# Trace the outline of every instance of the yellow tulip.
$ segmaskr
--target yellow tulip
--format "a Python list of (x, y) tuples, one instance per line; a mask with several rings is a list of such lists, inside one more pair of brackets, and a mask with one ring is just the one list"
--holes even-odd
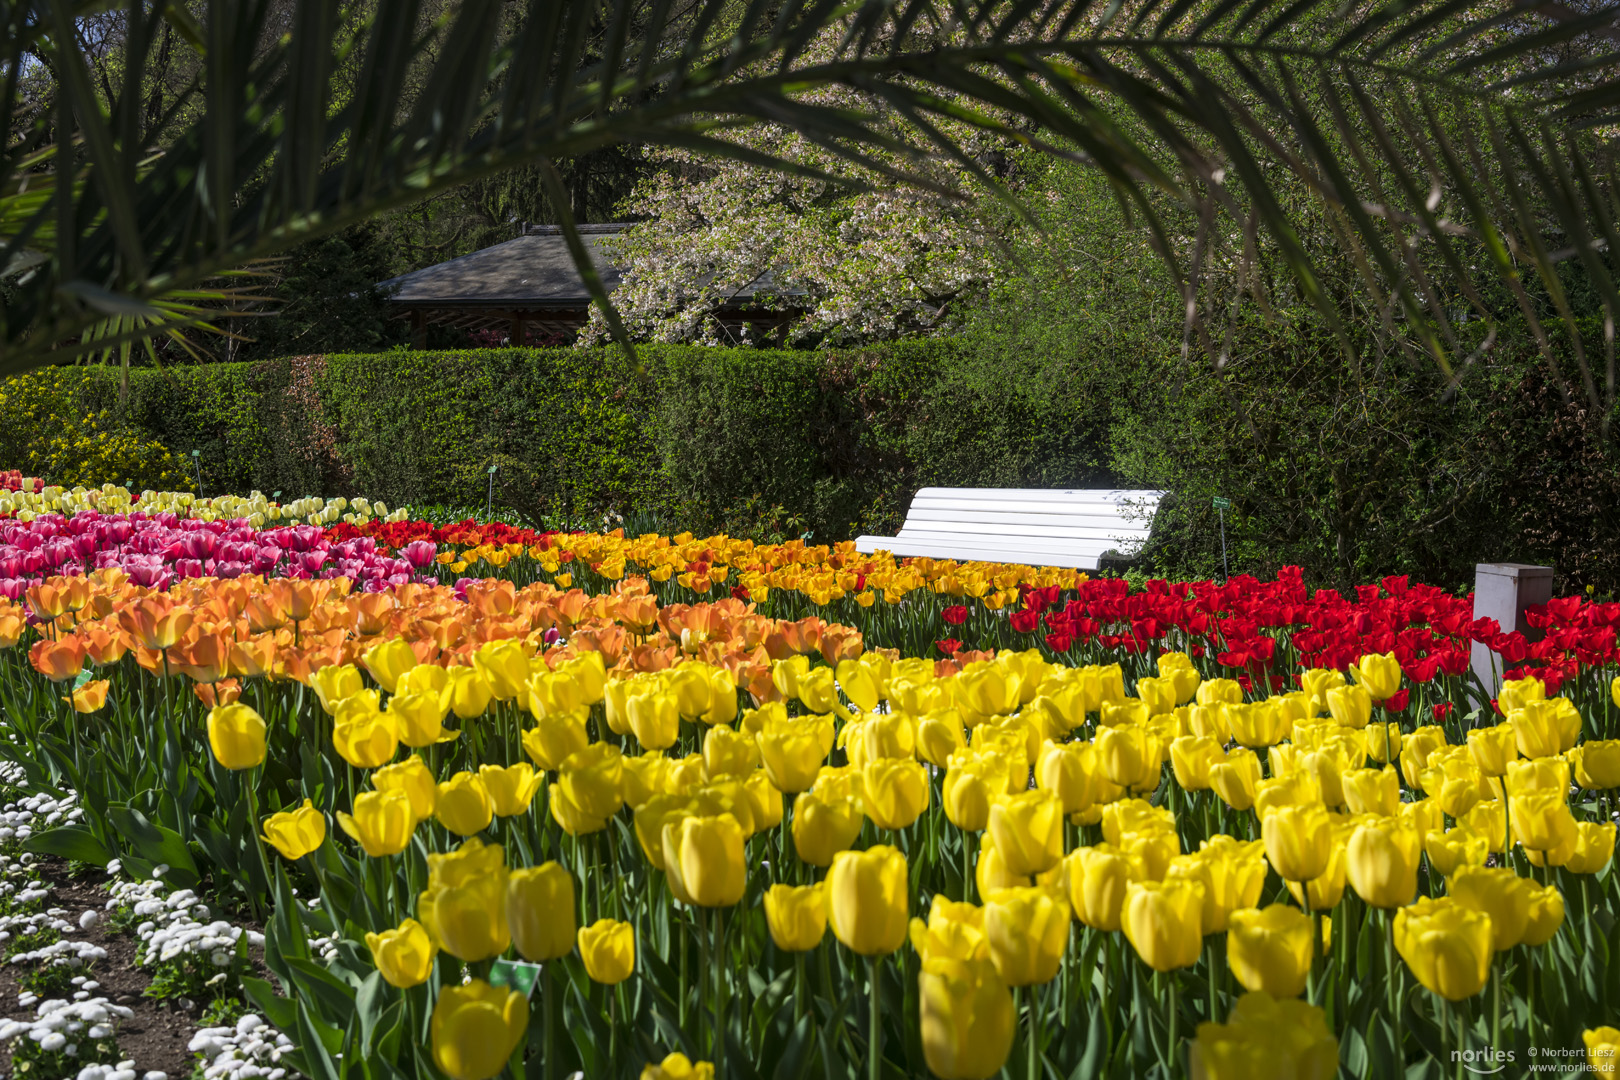
[(572, 875), (556, 861), (549, 861), (538, 866), (514, 870), (508, 875), (505, 900), (507, 918), (512, 941), (519, 954), (530, 962), (543, 963), (568, 955), (574, 949), (576, 933), (575, 885)]
[(682, 903), (705, 907), (722, 907), (734, 905), (741, 899), (746, 887), (747, 870), (744, 858), (744, 837), (742, 828), (732, 814), (714, 816), (687, 816), (664, 823), (663, 833), (664, 867), (671, 890)]
[(326, 838), (326, 823), (324, 814), (313, 806), (312, 801), (306, 797), (301, 807), (272, 815), (264, 821), (263, 839), (274, 847), (284, 858), (294, 861), (318, 849)]
[(1201, 1080), (1247, 1080), (1263, 1076), (1325, 1078), (1337, 1075), (1339, 1056), (1338, 1042), (1327, 1027), (1323, 1010), (1296, 999), (1276, 999), (1263, 992), (1249, 992), (1239, 999), (1226, 1024), (1201, 1023), (1190, 1049), (1191, 1074)]
[(704, 736), (702, 753), (707, 775), (711, 780), (726, 776), (744, 777), (760, 765), (760, 752), (753, 739), (722, 724), (711, 727)]
[(606, 985), (615, 985), (629, 978), (635, 967), (634, 927), (629, 923), (602, 918), (590, 926), (581, 928), (578, 933), (578, 944), (587, 974), (593, 981)]
[(538, 768), (549, 771), (556, 771), (569, 756), (586, 748), (590, 742), (585, 723), (585, 713), (550, 714), (538, 721), (535, 727), (522, 733), (522, 748)]
[(1359, 897), (1371, 906), (1388, 909), (1400, 907), (1411, 901), (1417, 890), (1417, 873), (1423, 850), (1421, 834), (1414, 828), (1394, 816), (1364, 820), (1352, 833), (1346, 847), (1346, 874)]
[(1620, 740), (1592, 740), (1568, 750), (1566, 755), (1576, 779), (1582, 787), (1591, 790), (1609, 790), (1620, 787)]
[(1164, 879), (1185, 878), (1199, 882), (1204, 887), (1203, 932), (1207, 934), (1226, 931), (1231, 913), (1237, 910), (1253, 907), (1258, 901), (1268, 870), (1261, 842), (1244, 843), (1222, 834), (1203, 841), (1199, 851), (1170, 858)]
[(1100, 767), (1093, 744), (1079, 741), (1064, 743), (1045, 741), (1036, 765), (1035, 778), (1038, 787), (1057, 796), (1066, 815), (1084, 814), (1092, 809), (1098, 801), (1100, 792), (1098, 771)]
[(1506, 867), (1461, 866), (1448, 878), (1447, 893), (1461, 904), (1487, 915), (1490, 921), (1492, 947), (1500, 953), (1520, 943), (1528, 926), (1533, 884)]
[(1358, 730), (1366, 728), (1370, 720), (1373, 701), (1372, 696), (1363, 684), (1341, 686), (1327, 691), (1325, 695), (1325, 702), (1332, 717), (1340, 726)]
[(72, 690), (71, 694), (63, 699), (79, 714), (93, 714), (105, 706), (110, 684), (108, 679), (90, 681)]
[(1171, 762), (1177, 782), (1183, 789), (1190, 791), (1208, 790), (1211, 786), (1210, 771), (1213, 766), (1226, 760), (1226, 754), (1214, 737), (1207, 736), (1183, 736), (1176, 739), (1170, 745)]
[(429, 856), (429, 882), (418, 898), (417, 913), (440, 949), (470, 964), (500, 955), (510, 944), (506, 897), (508, 875), (504, 863), (504, 851), (498, 846), (484, 845), (475, 838), (465, 842), (453, 853)]
[(1396, 949), (1424, 988), (1451, 1001), (1463, 1000), (1479, 993), (1486, 983), (1493, 954), (1491, 922), (1489, 917), (1452, 897), (1434, 898), (1420, 897), (1414, 903), (1396, 910), (1393, 930)]
[(1517, 757), (1517, 737), (1511, 724), (1504, 723), (1493, 726), (1471, 730), (1467, 733), (1467, 746), (1474, 762), (1486, 776), (1499, 777), (1505, 774), (1508, 764)]
[(1498, 692), (1497, 704), (1504, 716), (1530, 703), (1543, 701), (1546, 697), (1545, 687), (1541, 680), (1532, 675), (1518, 680), (1505, 680), (1501, 685)]
[[(489, 797), (493, 812), (496, 816), (509, 817), (518, 815), (527, 811), (544, 778), (542, 774), (538, 773), (525, 761), (508, 767), (486, 764), (479, 767), (478, 775)], [(615, 754), (618, 748), (612, 748)]]
[(743, 780), (743, 789), (748, 796), (752, 807), (753, 827), (749, 835), (775, 828), (781, 823), (784, 813), (782, 793), (771, 783), (769, 776), (763, 769), (757, 769)]
[(865, 813), (879, 829), (902, 829), (914, 823), (929, 803), (931, 789), (924, 767), (913, 760), (878, 759), (868, 763), (862, 771), (862, 788)]
[[(1587, 1051), (1586, 1061), (1589, 1071), (1599, 1075), (1615, 1075), (1620, 1066), (1620, 1029), (1605, 1026), (1583, 1031), (1583, 1041)], [(1614, 680), (1612, 694), (1620, 700), (1620, 676)]]
[(392, 696), (385, 714), (392, 722), (400, 741), (414, 748), (423, 748), (454, 737), (455, 733), (446, 730), (442, 725), (449, 711), (441, 696), (432, 694), (405, 694)]
[(527, 999), (517, 991), (494, 987), (478, 978), (465, 984), (447, 987), (440, 992), (430, 1023), (432, 1053), (437, 1067), (454, 1080), (490, 1080), (502, 1071), (526, 1032), (529, 1010)]
[(1510, 817), (1514, 838), (1527, 849), (1539, 852), (1566, 852), (1572, 854), (1579, 837), (1576, 823), (1561, 791), (1539, 789), (1513, 795), (1510, 800)]
[(1065, 884), (1069, 901), (1076, 918), (1086, 925), (1100, 930), (1113, 931), (1121, 929), (1121, 915), (1128, 885), (1134, 880), (1142, 880), (1145, 874), (1141, 864), (1113, 845), (1104, 844), (1091, 847), (1081, 847), (1070, 853), (1063, 862)]
[(1578, 874), (1597, 874), (1612, 860), (1616, 842), (1617, 823), (1577, 822), (1577, 838), (1574, 851), (1568, 860), (1563, 864), (1566, 870)]
[(354, 800), (353, 815), (339, 811), (336, 815), (340, 828), (360, 843), (367, 856), (380, 857), (400, 853), (409, 843), (417, 821), (410, 798), (403, 790), (360, 793)]
[(1133, 882), (1128, 885), (1121, 916), (1122, 929), (1142, 960), (1156, 971), (1168, 971), (1190, 966), (1197, 962), (1202, 948), (1203, 886), (1196, 881), (1182, 880)]
[(643, 805), (654, 796), (664, 791), (671, 760), (659, 751), (650, 751), (639, 755), (622, 757), (621, 792), (624, 803), (635, 809)]
[(1260, 761), (1251, 749), (1237, 748), (1228, 753), (1225, 761), (1214, 763), (1210, 769), (1210, 786), (1231, 809), (1242, 811), (1253, 807), (1258, 783), (1261, 777)]
[(399, 677), (419, 665), (418, 659), (406, 640), (397, 637), (373, 646), (364, 653), (362, 657), (367, 669), (378, 683), (391, 694), (395, 694)]
[(439, 785), (435, 813), (437, 820), (452, 832), (464, 837), (480, 832), (490, 824), (493, 816), (493, 807), (489, 792), (478, 774), (463, 770)]
[(1399, 690), (1402, 678), (1399, 662), (1393, 653), (1383, 654), (1370, 654), (1362, 657), (1358, 663), (1349, 665), (1349, 669), (1357, 685), (1365, 687), (1374, 702), (1382, 702), (1393, 696)]
[(365, 689), (364, 682), (358, 669), (352, 664), (326, 666), (310, 673), (308, 684), (316, 693), (317, 701), (328, 715), (335, 715), (337, 703), (360, 693)]
[(413, 814), (420, 821), (433, 816), (437, 803), (438, 787), (434, 777), (421, 758), (414, 755), (399, 763), (378, 768), (371, 775), (372, 785), (379, 791), (399, 790), (405, 793), (409, 799)]
[(767, 724), (758, 737), (758, 747), (761, 763), (778, 789), (787, 793), (798, 793), (809, 790), (826, 755), (819, 732), (821, 719), (801, 717)]
[(1280, 998), (1298, 997), (1303, 993), (1312, 962), (1314, 928), (1312, 919), (1298, 910), (1283, 904), (1272, 904), (1262, 909), (1237, 911), (1232, 914), (1227, 937), (1227, 962), (1236, 979), (1246, 990), (1264, 992)]
[(1502, 781), (1509, 796), (1536, 790), (1544, 790), (1564, 795), (1572, 783), (1572, 773), (1569, 762), (1563, 758), (1546, 757), (1528, 760), (1517, 760), (1509, 762)]
[(938, 768), (945, 768), (950, 757), (965, 746), (964, 727), (960, 714), (953, 708), (928, 712), (917, 721), (916, 739), (918, 757)]
[(1461, 866), (1483, 866), (1490, 848), (1489, 840), (1465, 824), (1442, 833), (1436, 829), (1425, 836), (1425, 850), (1432, 868), (1445, 877), (1449, 877)]
[(820, 867), (829, 867), (837, 854), (849, 848), (859, 834), (864, 821), (864, 812), (859, 800), (845, 796), (824, 796), (813, 790), (799, 796), (794, 805), (792, 832), (796, 853), (803, 862)]
[(992, 961), (1008, 986), (1020, 987), (1048, 983), (1057, 975), (1068, 940), (1071, 916), (1068, 904), (1061, 893), (1046, 887), (1003, 889), (991, 895), (984, 906), (984, 925)]
[(476, 719), (485, 713), (494, 694), (492, 687), (481, 672), (471, 667), (446, 668), (446, 685), (441, 692), (443, 699), (459, 719), (466, 720)]
[(558, 770), (558, 787), (587, 817), (608, 818), (617, 812), (623, 803), (622, 787), (623, 757), (618, 747), (607, 743), (594, 743), (574, 752), (560, 762)]
[(568, 791), (559, 783), (552, 788), (547, 801), (552, 817), (565, 832), (572, 836), (587, 835), (601, 831), (607, 827), (608, 818), (590, 814), (571, 797)]
[(943, 779), (942, 799), (947, 819), (960, 830), (978, 832), (987, 828), (991, 803), (1005, 791), (1005, 766), (992, 755), (964, 753), (953, 757)]
[(1063, 856), (1063, 807), (1051, 792), (1037, 789), (1002, 798), (991, 806), (987, 826), (998, 851), (1013, 874), (1026, 875), (1043, 873), (1056, 866)]
[(1331, 821), (1321, 805), (1277, 806), (1262, 820), (1262, 833), (1269, 861), (1280, 877), (1290, 881), (1310, 881), (1325, 872), (1332, 847)]
[(1291, 727), (1290, 718), (1275, 701), (1268, 700), (1247, 704), (1228, 705), (1224, 707), (1227, 722), (1235, 739), (1242, 745), (1251, 749), (1271, 746), (1286, 738)]
[(990, 959), (990, 945), (985, 933), (984, 909), (972, 903), (951, 901), (936, 893), (931, 902), (927, 920), (912, 918), (909, 928), (909, 940), (923, 962), (938, 958), (959, 959)]
[(694, 1062), (678, 1051), (667, 1055), (659, 1065), (648, 1064), (643, 1069), (638, 1080), (714, 1080), (714, 1064), (704, 1061)]
[(1553, 698), (1540, 701), (1529, 701), (1507, 714), (1507, 721), (1514, 729), (1519, 753), (1526, 758), (1552, 757), (1571, 749), (1578, 742), (1582, 724), (1579, 712), (1567, 698)]
[(1195, 700), (1199, 705), (1207, 706), (1223, 704), (1241, 704), (1245, 696), (1242, 687), (1235, 679), (1217, 678), (1203, 681), (1196, 691)]
[(380, 713), (360, 711), (340, 720), (334, 726), (332, 738), (334, 748), (347, 763), (357, 768), (369, 769), (386, 765), (397, 753), (399, 742), (397, 731), (392, 720)]
[(206, 723), (209, 742), (215, 758), (223, 768), (235, 771), (256, 767), (264, 762), (266, 755), (266, 722), (252, 707), (239, 703), (215, 707), (209, 712)]
[(828, 917), (834, 933), (841, 942), (859, 955), (873, 956), (895, 952), (906, 940), (909, 900), (906, 857), (898, 850), (885, 844), (862, 851), (840, 851), (834, 857), (826, 879)]
[(1011, 1051), (1017, 1017), (1010, 991), (988, 959), (959, 959), (940, 957), (926, 960), (919, 978), (921, 1037), (926, 1067), (939, 1080), (987, 1080), (1001, 1072)]
[(426, 981), (432, 972), (433, 961), (437, 950), (424, 926), (413, 919), (406, 919), (398, 928), (376, 933), (366, 933), (365, 939), (376, 967), (388, 984), (404, 989), (418, 985)]
[(680, 719), (679, 702), (672, 692), (659, 684), (645, 687), (632, 687), (626, 696), (626, 711), (629, 727), (644, 751), (663, 751), (674, 745), (678, 736)]
[(520, 641), (509, 639), (485, 643), (473, 655), (473, 668), (484, 680), (497, 701), (526, 700), (526, 685), (530, 677), (529, 653)]
[(878, 683), (869, 667), (856, 660), (845, 659), (838, 663), (835, 670), (836, 680), (846, 697), (863, 713), (871, 714), (876, 709), (880, 698)]
[(774, 885), (764, 894), (764, 906), (769, 932), (778, 949), (788, 952), (806, 952), (818, 946), (825, 935), (827, 920), (825, 883), (806, 886)]
[(1392, 766), (1386, 765), (1381, 769), (1355, 769), (1343, 775), (1342, 784), (1349, 810), (1353, 814), (1374, 814), (1382, 817), (1397, 814), (1401, 799), (1399, 778)]

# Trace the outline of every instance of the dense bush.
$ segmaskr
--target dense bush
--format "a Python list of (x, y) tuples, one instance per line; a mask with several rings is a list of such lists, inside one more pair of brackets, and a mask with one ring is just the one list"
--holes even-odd
[(1391, 363), (1351, 373), (1297, 332), (1258, 326), (1249, 335), (1245, 363), (1219, 375), (1141, 339), (1132, 344), (1099, 333), (1097, 348), (988, 348), (971, 338), (819, 352), (646, 347), (638, 370), (612, 348), (356, 354), (131, 371), (126, 392), (115, 368), (73, 368), (6, 384), (0, 463), (59, 482), (93, 478), (50, 456), (63, 433), (40, 415), (89, 417), (127, 442), (187, 461), (196, 449), (205, 492), (354, 494), (410, 503), (483, 504), (494, 465), (494, 500), (533, 521), (600, 526), (603, 514), (618, 513), (632, 530), (659, 525), (779, 539), (808, 532), (821, 541), (895, 529), (919, 486), (1153, 486), (1171, 490), (1149, 558), (1151, 567), (1171, 575), (1219, 570), (1220, 542), (1211, 496), (1233, 500), (1226, 522), (1232, 569), (1265, 572), (1295, 562), (1324, 583), (1402, 571), (1447, 586), (1466, 583), (1477, 560), (1553, 562), (1569, 587), (1620, 585), (1620, 467), (1597, 422), (1544, 385), (1532, 359), (1485, 368), (1448, 399), (1438, 378)]

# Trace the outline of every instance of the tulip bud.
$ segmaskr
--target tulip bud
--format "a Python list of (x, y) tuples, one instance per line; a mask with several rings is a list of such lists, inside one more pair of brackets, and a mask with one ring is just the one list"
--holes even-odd
[(513, 944), (524, 959), (537, 963), (552, 961), (567, 955), (574, 949), (576, 932), (575, 886), (572, 875), (556, 861), (549, 861), (538, 866), (514, 870), (508, 875), (505, 899), (507, 919)]
[(1057, 865), (1063, 856), (1063, 807), (1052, 792), (1036, 789), (1016, 795), (1006, 796), (991, 806), (987, 825), (998, 851), (1013, 875), (1026, 875), (1043, 873)]
[(1578, 822), (1575, 848), (1569, 859), (1563, 864), (1565, 869), (1575, 874), (1597, 874), (1611, 861), (1615, 849), (1617, 828), (1615, 823)]
[(742, 898), (746, 885), (743, 830), (734, 816), (728, 813), (715, 816), (687, 816), (665, 823), (663, 831), (663, 864), (672, 891), (682, 903), (705, 907), (722, 907), (734, 905)]
[(1115, 931), (1121, 928), (1121, 914), (1128, 886), (1134, 880), (1141, 880), (1145, 876), (1143, 868), (1115, 846), (1104, 844), (1078, 848), (1067, 856), (1063, 863), (1065, 884), (1069, 901), (1076, 918), (1086, 925), (1100, 930)]
[(993, 894), (984, 907), (984, 924), (992, 960), (1008, 986), (1021, 987), (1050, 982), (1057, 974), (1069, 938), (1070, 910), (1062, 894), (1045, 887), (1003, 889)]
[(1426, 834), (1424, 845), (1431, 867), (1442, 875), (1449, 878), (1461, 866), (1483, 866), (1490, 848), (1489, 840), (1467, 825), (1460, 825), (1443, 833), (1437, 830)]
[(1566, 803), (1563, 791), (1537, 789), (1513, 795), (1510, 800), (1510, 817), (1514, 838), (1526, 848), (1539, 852), (1558, 852), (1567, 856), (1573, 854), (1578, 838), (1576, 823)]
[(508, 878), (502, 848), (470, 839), (452, 854), (429, 856), (430, 875), (427, 889), (418, 897), (417, 914), (441, 949), (470, 964), (504, 953), (510, 942), (506, 895)]
[[(1613, 1075), (1620, 1063), (1620, 1029), (1605, 1026), (1583, 1031), (1583, 1041), (1587, 1051), (1586, 1061), (1589, 1070), (1596, 1075)], [(1620, 677), (1616, 677), (1612, 694), (1620, 700)]]
[(942, 797), (947, 819), (960, 830), (978, 832), (987, 828), (991, 803), (1004, 791), (1006, 771), (1004, 764), (991, 755), (958, 754), (952, 758), (943, 780)]
[(318, 849), (324, 841), (326, 834), (325, 816), (306, 798), (298, 809), (280, 812), (265, 819), (263, 839), (274, 847), (284, 858), (294, 861)]
[(1156, 971), (1169, 971), (1196, 964), (1202, 947), (1203, 888), (1200, 883), (1184, 880), (1131, 882), (1128, 886), (1121, 915), (1122, 930), (1142, 960)]
[(408, 844), (417, 822), (410, 799), (402, 790), (366, 792), (355, 797), (352, 815), (339, 811), (336, 816), (340, 827), (360, 844), (368, 856), (379, 857), (400, 853)]
[(1190, 791), (1208, 790), (1211, 786), (1210, 771), (1213, 765), (1225, 761), (1226, 755), (1217, 741), (1212, 736), (1181, 736), (1170, 744), (1171, 763), (1177, 782), (1183, 789)]
[(1235, 911), (1231, 916), (1227, 941), (1227, 963), (1240, 984), (1250, 991), (1262, 991), (1278, 998), (1295, 998), (1303, 993), (1312, 962), (1314, 926), (1311, 917), (1285, 904), (1272, 904), (1263, 909)]
[(1338, 1070), (1339, 1046), (1326, 1024), (1323, 1010), (1294, 999), (1277, 1000), (1265, 992), (1249, 992), (1239, 999), (1226, 1024), (1201, 1023), (1190, 1049), (1191, 1075), (1208, 1080), (1247, 1080), (1251, 1077), (1270, 1075), (1306, 1077), (1332, 1077)]
[(1465, 905), (1453, 897), (1434, 898), (1420, 897), (1414, 903), (1396, 910), (1393, 932), (1396, 948), (1414, 975), (1425, 988), (1451, 1001), (1459, 1001), (1479, 993), (1486, 984), (1493, 955), (1491, 921), (1487, 915)]
[(1568, 750), (1565, 756), (1570, 763), (1574, 776), (1584, 789), (1605, 791), (1620, 787), (1620, 740), (1592, 740)]
[(1514, 760), (1517, 754), (1516, 735), (1512, 724), (1503, 724), (1471, 730), (1467, 734), (1467, 744), (1472, 759), (1485, 776), (1500, 777), (1506, 772), (1508, 763)]
[(1460, 903), (1489, 917), (1493, 950), (1500, 952), (1510, 949), (1521, 941), (1528, 926), (1533, 884), (1506, 867), (1461, 866), (1448, 878), (1447, 893)]
[(491, 986), (482, 980), (475, 979), (463, 985), (447, 987), (440, 992), (430, 1023), (432, 1053), (437, 1066), (453, 1080), (490, 1080), (501, 1072), (526, 1031), (529, 1013), (528, 999), (516, 991)]
[(634, 927), (629, 923), (608, 919), (602, 919), (578, 931), (578, 945), (588, 977), (600, 984), (613, 986), (629, 978), (635, 968), (635, 950)]
[(1010, 1053), (1017, 1019), (1011, 993), (990, 960), (939, 957), (925, 961), (919, 977), (921, 1037), (925, 1061), (930, 1072), (941, 1080), (988, 1080), (1002, 1070)]
[(364, 653), (362, 657), (367, 669), (378, 683), (391, 694), (395, 693), (399, 677), (418, 666), (419, 662), (409, 643), (402, 638), (395, 638), (373, 646)]
[(1529, 883), (1528, 891), (1530, 898), (1528, 919), (1520, 943), (1532, 947), (1540, 946), (1551, 940), (1563, 922), (1565, 914), (1565, 905), (1562, 893), (1556, 886), (1550, 885), (1543, 886)]
[(469, 667), (446, 668), (446, 683), (441, 693), (443, 700), (459, 719), (466, 720), (476, 719), (485, 713), (493, 696), (492, 687), (480, 671)]
[(490, 824), (493, 814), (492, 803), (487, 789), (478, 774), (467, 771), (456, 773), (450, 780), (438, 785), (435, 813), (437, 820), (452, 832), (465, 837), (480, 832)]
[(1258, 783), (1261, 777), (1259, 759), (1251, 749), (1237, 748), (1228, 753), (1225, 761), (1212, 764), (1209, 772), (1211, 789), (1232, 809), (1242, 811), (1251, 809), (1254, 804)]
[(1262, 832), (1268, 859), (1279, 876), (1289, 881), (1308, 881), (1319, 876), (1326, 870), (1332, 847), (1331, 821), (1321, 805), (1308, 804), (1300, 806), (1281, 806), (1272, 810), (1262, 821)]
[(410, 988), (425, 982), (432, 972), (433, 961), (437, 950), (425, 928), (414, 919), (407, 919), (397, 928), (378, 933), (366, 933), (365, 939), (377, 969), (389, 984), (402, 989)]
[(1383, 654), (1370, 654), (1362, 657), (1358, 663), (1349, 665), (1349, 669), (1357, 684), (1366, 688), (1374, 702), (1382, 702), (1393, 696), (1399, 690), (1402, 677), (1399, 661), (1393, 653)]
[(899, 850), (886, 845), (878, 845), (864, 851), (840, 851), (834, 857), (826, 880), (829, 921), (838, 940), (860, 955), (872, 956), (895, 952), (906, 940), (909, 898), (906, 858)]
[(796, 853), (803, 862), (820, 867), (829, 867), (837, 854), (849, 848), (859, 834), (865, 819), (860, 800), (844, 796), (824, 796), (812, 790), (799, 796), (794, 805), (792, 832)]
[(944, 958), (961, 960), (972, 959), (990, 959), (990, 946), (985, 933), (983, 909), (971, 903), (950, 901), (936, 893), (931, 901), (928, 920), (912, 918), (909, 930), (910, 942), (925, 964), (931, 959)]
[(824, 882), (808, 886), (773, 885), (765, 894), (764, 905), (769, 931), (778, 949), (788, 952), (806, 952), (819, 945), (825, 934), (827, 919)]
[(1342, 779), (1343, 791), (1351, 814), (1375, 814), (1381, 816), (1390, 816), (1397, 813), (1401, 800), (1399, 779), (1393, 767), (1387, 765), (1380, 769), (1358, 769), (1345, 773)]
[(1328, 690), (1325, 695), (1326, 704), (1334, 720), (1342, 727), (1359, 730), (1366, 728), (1370, 720), (1373, 700), (1365, 685), (1350, 685)]
[(266, 755), (266, 723), (255, 710), (244, 704), (222, 705), (210, 711), (207, 718), (207, 732), (212, 752), (221, 766), (234, 771), (256, 767), (264, 762)]
[(884, 758), (870, 761), (862, 771), (862, 790), (865, 812), (879, 829), (901, 830), (914, 823), (929, 803), (931, 789), (923, 766), (915, 761)]
[(1371, 906), (1388, 909), (1400, 907), (1411, 901), (1417, 890), (1417, 873), (1423, 847), (1419, 831), (1397, 818), (1373, 818), (1359, 825), (1351, 835), (1346, 850), (1346, 875), (1360, 898)]
[(675, 1052), (666, 1056), (659, 1065), (648, 1064), (643, 1069), (638, 1080), (715, 1080), (714, 1064), (703, 1061), (693, 1062), (681, 1053)]
[(758, 748), (762, 764), (777, 788), (782, 791), (795, 794), (808, 790), (814, 782), (817, 772), (826, 756), (819, 734), (820, 719), (802, 717), (768, 724), (758, 736)]
[(951, 756), (965, 746), (964, 727), (960, 714), (955, 709), (945, 709), (928, 713), (918, 720), (916, 736), (918, 757), (937, 768), (946, 768)]

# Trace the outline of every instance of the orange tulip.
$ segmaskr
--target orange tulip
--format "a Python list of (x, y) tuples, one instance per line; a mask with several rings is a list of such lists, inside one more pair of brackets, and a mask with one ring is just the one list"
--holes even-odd
[(176, 644), (190, 628), (194, 620), (194, 613), (188, 608), (175, 605), (169, 598), (161, 596), (147, 596), (118, 612), (119, 623), (130, 635), (136, 644), (151, 650), (166, 649)]
[(75, 636), (68, 636), (56, 641), (43, 640), (36, 643), (29, 651), (30, 661), (36, 670), (53, 682), (63, 682), (77, 677), (83, 667), (85, 656), (84, 644)]

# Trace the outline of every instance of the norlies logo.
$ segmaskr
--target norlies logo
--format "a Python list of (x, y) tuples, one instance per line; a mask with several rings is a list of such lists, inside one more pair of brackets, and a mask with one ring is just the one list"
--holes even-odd
[(1488, 1075), (1499, 1073), (1515, 1060), (1515, 1050), (1482, 1049), (1456, 1050), (1451, 1051), (1451, 1062), (1461, 1063), (1466, 1070), (1479, 1075)]

